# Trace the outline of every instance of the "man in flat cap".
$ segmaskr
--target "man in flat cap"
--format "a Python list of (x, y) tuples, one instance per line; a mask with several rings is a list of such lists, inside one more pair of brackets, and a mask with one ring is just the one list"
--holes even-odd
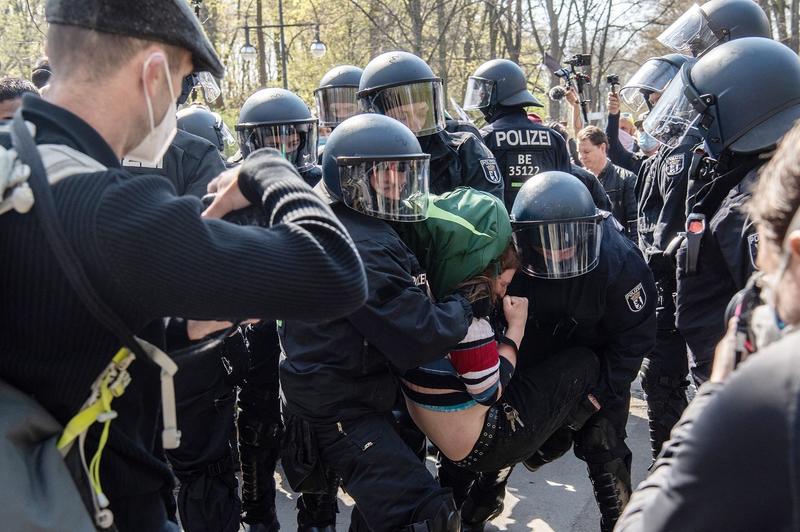
[[(192, 197), (176, 197), (171, 184), (161, 176), (131, 176), (119, 164), (124, 157), (158, 161), (175, 133), (175, 102), (185, 76), (195, 70), (222, 76), (223, 67), (185, 0), (49, 0), (46, 5), (48, 54), (54, 73), (45, 99), (25, 96), (20, 115), (34, 126), (37, 145), (56, 144), (80, 157), (87, 169), (51, 185), (59, 223), (93, 287), (133, 333), (153, 341), (163, 336), (162, 318), (170, 316), (201, 320), (270, 319), (334, 319), (351, 313), (363, 304), (367, 293), (363, 267), (349, 236), (329, 209), (274, 150), (254, 152), (201, 218), (202, 202)], [(82, 303), (59, 266), (38, 221), (36, 203), (30, 213), (7, 212), (0, 220), (0, 379), (32, 396), (64, 426), (81, 410), (93, 383), (120, 347), (120, 342)], [(114, 523), (121, 532), (178, 530), (168, 519), (164, 496), (173, 479), (161, 457), (159, 368), (141, 357), (126, 368), (132, 379), (123, 395), (113, 400), (114, 417), (99, 469), (99, 483), (92, 481), (99, 509), (113, 511)], [(251, 204), (262, 209), (267, 221), (262, 227), (242, 227), (214, 219)], [(94, 456), (104, 423), (93, 423), (84, 444), (86, 457)], [(107, 525), (109, 515), (92, 509), (92, 517)], [(10, 147), (10, 136), (0, 133), (0, 145)], [(4, 528), (15, 529), (14, 523), (3, 523)]]

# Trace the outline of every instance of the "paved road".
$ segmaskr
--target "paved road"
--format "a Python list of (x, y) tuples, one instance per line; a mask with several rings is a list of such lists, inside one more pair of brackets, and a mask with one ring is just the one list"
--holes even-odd
[[(510, 481), (503, 514), (486, 527), (487, 531), (508, 531), (563, 532), (567, 531), (592, 532), (599, 530), (599, 512), (594, 501), (591, 485), (587, 477), (584, 463), (569, 453), (557, 461), (544, 467), (534, 475), (530, 473), (521, 466), (515, 469)], [(634, 487), (644, 478), (650, 461), (649, 440), (646, 411), (640, 387), (635, 382), (628, 426), (628, 443), (633, 453), (633, 481)], [(295, 529), (294, 494), (287, 488), (279, 487), (277, 506), (282, 529), (289, 531)], [(340, 511), (337, 529), (345, 532), (349, 523), (349, 515), (353, 502), (347, 495), (340, 491)]]

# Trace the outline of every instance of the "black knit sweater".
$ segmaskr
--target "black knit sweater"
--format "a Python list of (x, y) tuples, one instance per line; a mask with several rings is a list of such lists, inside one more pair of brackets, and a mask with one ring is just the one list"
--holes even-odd
[[(293, 168), (272, 150), (254, 154), (241, 168), (239, 183), (248, 198), (264, 206), (269, 228), (241, 227), (221, 221), (201, 219), (202, 204), (193, 197), (177, 197), (164, 177), (132, 176), (123, 170), (108, 144), (87, 124), (70, 112), (35, 98), (25, 98), (23, 106), (25, 119), (37, 125), (36, 143), (61, 143), (86, 153), (107, 167), (108, 171), (72, 176), (52, 188), (63, 227), (100, 295), (119, 313), (134, 332), (141, 333), (146, 325), (167, 315), (200, 319), (266, 318), (311, 319), (342, 317), (357, 309), (366, 299), (366, 282), (360, 259), (347, 233), (329, 209), (297, 175)], [(11, 212), (0, 217), (0, 377), (34, 397), (62, 423), (68, 422), (86, 400), (91, 384), (119, 347), (119, 342), (88, 313), (62, 274), (34, 215)], [(138, 360), (131, 367), (133, 381), (124, 396), (113, 403), (120, 416), (112, 422), (111, 439), (103, 457), (101, 472), (103, 487), (114, 506), (114, 499), (157, 492), (170, 478), (166, 464), (157, 458), (160, 397), (158, 371), (150, 362)], [(9, 145), (7, 136), (0, 144)]]

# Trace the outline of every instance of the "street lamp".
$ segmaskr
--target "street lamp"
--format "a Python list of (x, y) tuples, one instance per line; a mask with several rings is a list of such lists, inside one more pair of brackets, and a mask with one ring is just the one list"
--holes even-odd
[(310, 52), (315, 58), (319, 59), (323, 57), (326, 53), (327, 49), (326, 45), (320, 40), (319, 31), (319, 26), (316, 26), (316, 32), (314, 40), (310, 46)]
[(244, 45), (240, 48), (240, 55), (243, 61), (248, 62), (254, 61), (257, 57), (257, 51), (255, 47), (251, 44), (250, 40), (250, 36), (249, 32), (251, 27), (246, 24), (244, 27), (245, 31), (245, 36), (246, 40)]

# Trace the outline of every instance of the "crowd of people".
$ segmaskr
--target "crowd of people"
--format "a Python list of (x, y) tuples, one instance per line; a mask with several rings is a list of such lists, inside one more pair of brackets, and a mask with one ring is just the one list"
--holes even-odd
[[(800, 530), (797, 406), (800, 384), (793, 327), (800, 319), (800, 125), (800, 57), (770, 37), (769, 20), (753, 0), (715, 0), (689, 9), (658, 37), (672, 53), (647, 60), (625, 84), (608, 92), (606, 129), (582, 122), (579, 92), (566, 90), (572, 120), (543, 122), (530, 108), (541, 107), (519, 65), (504, 59), (489, 59), (468, 78), (462, 108), (480, 118), (481, 127), (447, 114), (441, 79), (421, 57), (400, 50), (380, 54), (363, 67), (339, 65), (321, 78), (312, 109), (292, 91), (264, 87), (245, 100), (233, 132), (212, 109), (224, 68), (187, 1), (47, 1), (47, 59), (35, 63), (30, 79), (0, 78), (0, 317), (0, 419), (3, 508), (0, 517), (8, 530), (85, 530), (221, 532), (335, 531), (340, 488), (354, 498), (351, 531), (423, 532), (480, 531), (502, 512), (509, 475), (520, 462), (532, 474), (572, 450), (586, 465), (605, 531)], [(653, 462), (647, 479), (634, 491), (626, 430), (633, 382), (638, 376), (645, 391)], [(277, 521), (275, 470), (297, 494), (297, 524)]]

